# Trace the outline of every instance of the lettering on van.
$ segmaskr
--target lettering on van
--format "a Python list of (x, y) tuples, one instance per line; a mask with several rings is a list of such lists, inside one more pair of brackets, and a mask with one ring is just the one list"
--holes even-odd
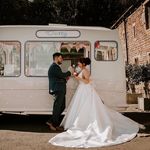
[(76, 30), (39, 30), (36, 32), (36, 36), (39, 38), (76, 38), (80, 36), (80, 32)]

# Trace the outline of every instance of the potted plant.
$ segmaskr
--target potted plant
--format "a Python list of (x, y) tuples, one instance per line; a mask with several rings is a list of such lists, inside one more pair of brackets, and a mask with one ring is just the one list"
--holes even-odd
[(143, 93), (143, 97), (139, 97), (138, 100), (138, 105), (139, 109), (144, 110), (150, 110), (150, 64), (145, 64), (147, 65), (142, 65), (142, 79), (141, 79), (144, 84), (143, 91), (144, 91)]
[(141, 66), (140, 66), (136, 64), (127, 64), (126, 67), (126, 78), (127, 84), (126, 82), (127, 88), (127, 103), (130, 104), (137, 104), (138, 102), (138, 97), (141, 96), (143, 95), (140, 93), (136, 93), (136, 89), (135, 86), (140, 84), (142, 77), (142, 70)]

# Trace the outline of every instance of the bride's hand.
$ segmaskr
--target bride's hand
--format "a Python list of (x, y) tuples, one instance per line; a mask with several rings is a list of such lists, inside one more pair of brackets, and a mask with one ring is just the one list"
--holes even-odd
[(80, 80), (81, 78), (75, 75), (74, 74), (75, 79)]
[(73, 76), (78, 76), (78, 73), (74, 71), (73, 74)]
[(77, 73), (75, 71), (73, 74), (74, 78), (78, 79), (79, 78)]

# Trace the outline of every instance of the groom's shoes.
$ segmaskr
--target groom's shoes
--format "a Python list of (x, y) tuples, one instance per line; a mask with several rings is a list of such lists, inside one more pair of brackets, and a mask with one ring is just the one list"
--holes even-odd
[(49, 126), (50, 130), (55, 131), (56, 131), (56, 129), (52, 124), (52, 123), (47, 122), (45, 123)]
[(58, 131), (63, 132), (64, 130), (65, 129), (61, 126), (57, 126), (56, 129)]
[(50, 130), (54, 131), (58, 131), (63, 132), (64, 130), (65, 129), (61, 126), (58, 126), (54, 127), (52, 123), (48, 122), (45, 123), (49, 126)]

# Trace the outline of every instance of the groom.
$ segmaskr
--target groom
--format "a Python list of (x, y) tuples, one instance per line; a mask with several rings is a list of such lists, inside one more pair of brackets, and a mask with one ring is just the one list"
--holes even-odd
[(54, 98), (53, 111), (52, 116), (46, 123), (50, 128), (51, 130), (56, 131), (56, 130), (60, 131), (64, 130), (60, 127), (59, 128), (60, 122), (61, 113), (64, 111), (65, 107), (65, 103), (66, 87), (66, 80), (70, 75), (71, 77), (71, 73), (73, 70), (65, 72), (62, 72), (60, 65), (62, 64), (63, 60), (62, 54), (57, 52), (53, 54), (53, 62), (48, 71), (49, 87), (49, 92)]

